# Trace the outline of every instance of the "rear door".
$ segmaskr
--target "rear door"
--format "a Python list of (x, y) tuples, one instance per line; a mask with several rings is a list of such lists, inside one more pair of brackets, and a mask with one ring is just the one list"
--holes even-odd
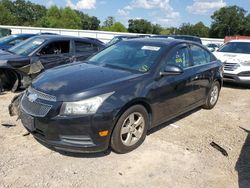
[(211, 83), (217, 70), (217, 64), (215, 63), (216, 59), (213, 57), (209, 51), (197, 45), (193, 44), (191, 46), (190, 44), (191, 54), (191, 58), (193, 66), (193, 71), (195, 74), (192, 81), (193, 82), (194, 96), (193, 94), (194, 99), (198, 102), (204, 100), (211, 86)]
[(52, 41), (48, 43), (38, 52), (40, 61), (46, 70), (47, 69), (52, 68), (61, 65), (66, 64), (71, 62), (71, 59), (72, 55), (70, 51), (70, 40), (61, 40), (59, 41)]
[(155, 84), (155, 88), (152, 93), (155, 102), (153, 106), (155, 105), (154, 110), (155, 112), (153, 121), (157, 124), (162, 123), (183, 111), (195, 102), (192, 96), (193, 94), (193, 87), (192, 80), (194, 72), (191, 68), (192, 64), (191, 63), (189, 48), (186, 44), (182, 44), (170, 51), (169, 55), (167, 55), (161, 66), (161, 72), (167, 64), (171, 64), (176, 65), (182, 68), (184, 72), (180, 75), (166, 76), (162, 77), (158, 80), (157, 80)]
[(98, 52), (99, 49), (97, 45), (86, 40), (87, 41), (81, 40), (75, 40), (74, 42), (75, 56), (75, 60), (80, 61), (82, 61), (86, 59), (90, 56), (97, 52)]

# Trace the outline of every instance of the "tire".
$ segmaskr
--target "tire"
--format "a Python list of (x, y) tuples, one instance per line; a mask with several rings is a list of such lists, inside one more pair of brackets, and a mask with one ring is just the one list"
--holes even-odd
[(135, 149), (141, 145), (145, 139), (146, 135), (149, 125), (149, 116), (147, 110), (141, 105), (136, 105), (129, 108), (122, 114), (117, 123), (113, 131), (111, 138), (111, 148), (116, 152), (122, 154), (129, 152)]
[(205, 103), (205, 104), (201, 107), (205, 109), (210, 109), (214, 108), (214, 107), (217, 103), (219, 96), (221, 87), (219, 82), (217, 81), (215, 81), (212, 85), (209, 92)]

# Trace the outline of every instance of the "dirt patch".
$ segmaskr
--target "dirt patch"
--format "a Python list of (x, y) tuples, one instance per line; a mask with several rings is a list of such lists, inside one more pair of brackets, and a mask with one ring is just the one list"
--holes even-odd
[[(250, 117), (249, 113), (250, 105), (250, 90), (245, 88), (230, 86), (222, 89), (221, 95), (217, 106), (212, 110), (197, 109), (171, 122), (171, 126), (167, 123), (152, 130), (141, 147), (134, 151), (128, 154), (120, 155), (110, 152), (89, 155), (83, 154), (76, 155), (64, 153), (64, 154), (53, 151), (45, 147), (35, 140), (32, 135), (24, 136), (22, 135), (27, 132), (16, 118), (10, 118), (7, 111), (9, 103), (15, 94), (7, 93), (0, 95), (0, 187), (109, 187), (113, 186), (120, 187), (225, 187), (250, 187), (250, 132)], [(225, 149), (229, 155), (227, 158), (209, 144), (213, 141)]]

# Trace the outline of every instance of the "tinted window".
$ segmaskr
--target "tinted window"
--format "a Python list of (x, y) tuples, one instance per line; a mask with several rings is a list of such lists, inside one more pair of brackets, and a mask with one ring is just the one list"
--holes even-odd
[(170, 55), (168, 59), (167, 57), (166, 64), (171, 64), (179, 66), (182, 68), (185, 68), (190, 67), (189, 52), (188, 48), (187, 47), (183, 47), (173, 51)]
[(192, 45), (191, 47), (191, 51), (193, 59), (193, 63), (196, 67), (196, 65), (200, 65), (205, 64), (211, 61), (211, 58), (209, 53), (205, 50), (198, 46)]
[(163, 50), (161, 46), (154, 45), (135, 42), (120, 42), (122, 43), (117, 43), (105, 49), (89, 59), (89, 64), (92, 64), (114, 68), (134, 71), (145, 72), (149, 71), (152, 66), (160, 56)]
[(57, 42), (52, 42), (46, 45), (40, 52), (41, 55), (59, 54), (69, 53), (70, 45), (70, 41), (55, 41)]
[(218, 50), (220, 52), (238, 53), (250, 54), (250, 43), (248, 42), (231, 42), (227, 43)]
[(75, 51), (78, 53), (85, 52), (94, 51), (92, 50), (97, 50), (97, 47), (91, 43), (80, 41), (75, 41)]

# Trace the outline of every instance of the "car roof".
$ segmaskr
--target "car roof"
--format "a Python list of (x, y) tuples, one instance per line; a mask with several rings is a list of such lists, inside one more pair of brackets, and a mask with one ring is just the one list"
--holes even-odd
[(20, 34), (12, 34), (12, 36), (17, 37), (21, 37), (30, 36), (34, 36), (38, 34), (36, 34), (22, 33)]
[(232, 40), (228, 42), (236, 42), (249, 43), (250, 41), (250, 40), (244, 39), (240, 40)]
[(36, 38), (48, 40), (71, 40), (73, 39), (78, 40), (82, 40), (89, 41), (89, 42), (102, 45), (102, 42), (94, 39), (93, 37), (93, 39), (86, 37), (77, 37), (73, 36), (59, 35), (37, 35), (32, 38)]
[[(181, 40), (177, 39), (161, 38), (136, 38), (134, 39), (133, 39), (126, 41), (123, 42), (127, 42), (132, 41), (140, 43), (146, 43), (154, 45), (161, 45), (161, 46), (174, 44), (185, 43), (194, 43), (191, 41)], [(195, 44), (197, 44), (196, 42)], [(163, 39), (165, 40), (162, 40)]]

